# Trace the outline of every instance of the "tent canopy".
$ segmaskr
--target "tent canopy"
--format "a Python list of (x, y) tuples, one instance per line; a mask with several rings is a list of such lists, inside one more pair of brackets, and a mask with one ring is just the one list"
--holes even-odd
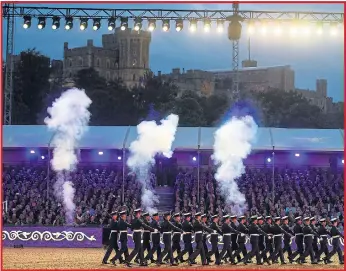
[[(308, 151), (343, 151), (344, 147), (344, 131), (337, 129), (294, 129), (272, 128), (259, 128), (256, 139), (253, 145), (253, 150), (270, 150), (274, 147), (277, 150), (292, 150), (296, 149)], [(117, 149), (128, 148), (132, 141), (136, 140), (138, 135), (136, 126), (90, 126), (78, 145), (82, 149)], [(13, 126), (3, 126), (3, 148), (44, 148), (48, 147), (54, 134), (53, 132), (48, 130), (46, 126), (40, 125), (33, 126), (29, 125), (17, 125)], [(195, 150), (199, 148), (202, 150), (212, 150), (214, 142), (214, 134), (217, 129), (216, 127), (179, 127), (173, 145), (173, 149), (178, 150)]]

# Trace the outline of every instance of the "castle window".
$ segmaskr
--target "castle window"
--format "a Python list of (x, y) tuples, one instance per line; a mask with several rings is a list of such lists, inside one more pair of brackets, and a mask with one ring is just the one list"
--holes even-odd
[(96, 64), (97, 67), (100, 67), (100, 59), (98, 57)]
[(79, 66), (83, 66), (83, 59), (81, 58), (79, 58), (78, 63)]
[(71, 68), (72, 64), (73, 66), (72, 59), (69, 59), (69, 65)]
[(108, 59), (106, 63), (106, 68), (109, 69), (110, 67), (110, 61)]
[(137, 56), (137, 53), (135, 49), (133, 52), (133, 56)]
[(115, 62), (114, 64), (116, 69), (118, 69), (118, 66), (119, 68), (118, 62)]
[(133, 81), (137, 80), (136, 79), (136, 75), (134, 73), (133, 75)]
[(134, 67), (137, 63), (136, 59), (133, 59), (133, 65)]

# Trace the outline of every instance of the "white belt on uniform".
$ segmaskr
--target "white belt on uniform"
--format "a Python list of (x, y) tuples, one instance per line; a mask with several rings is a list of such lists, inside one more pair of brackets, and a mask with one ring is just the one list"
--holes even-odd
[(304, 235), (304, 237), (314, 237), (316, 235), (312, 234), (308, 234)]
[(226, 236), (231, 236), (233, 234), (229, 233), (226, 233), (222, 235)]
[(195, 232), (195, 234), (202, 234), (204, 232), (201, 231), (197, 231), (199, 232)]
[(320, 237), (328, 238), (328, 235), (320, 235)]
[(163, 234), (172, 234), (171, 230), (170, 232), (163, 232)]
[(185, 235), (186, 234), (193, 234), (190, 232), (184, 232), (183, 234)]
[(151, 231), (145, 230), (142, 232), (149, 232)]
[(333, 239), (338, 238), (340, 238), (340, 235), (336, 235), (338, 236), (334, 236), (330, 237)]
[(119, 232), (115, 230), (111, 230), (110, 234), (109, 239), (111, 239), (111, 235), (114, 233), (115, 233)]
[(138, 230), (133, 230), (133, 232), (142, 232), (144, 231), (140, 229)]
[(304, 234), (302, 233), (299, 233), (295, 234), (295, 236), (302, 235)]
[(279, 234), (275, 235), (272, 236), (276, 237), (282, 237), (284, 235), (282, 234)]
[(252, 236), (261, 236), (258, 234), (250, 234), (250, 238)]

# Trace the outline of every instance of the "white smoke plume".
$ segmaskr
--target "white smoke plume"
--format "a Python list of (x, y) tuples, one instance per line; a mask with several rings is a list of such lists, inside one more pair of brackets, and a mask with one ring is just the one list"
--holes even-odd
[(142, 121), (137, 127), (138, 136), (137, 140), (133, 141), (130, 146), (130, 156), (127, 162), (128, 167), (134, 172), (136, 173), (136, 179), (142, 183), (142, 205), (145, 210), (149, 212), (156, 212), (155, 205), (159, 201), (153, 190), (150, 178), (150, 171), (155, 161), (154, 158), (156, 154), (162, 154), (169, 159), (173, 153), (171, 149), (172, 144), (175, 138), (175, 134), (177, 129), (179, 118), (177, 115), (171, 114), (166, 119), (160, 120), (161, 124), (159, 125), (154, 121)]
[(52, 145), (54, 148), (51, 163), (53, 169), (57, 174), (57, 180), (54, 186), (54, 193), (58, 200), (62, 201), (65, 210), (66, 220), (70, 224), (73, 220), (75, 205), (73, 201), (75, 190), (72, 183), (69, 179), (69, 173), (74, 170), (78, 161), (76, 150), (79, 141), (87, 130), (91, 113), (88, 110), (92, 102), (90, 98), (86, 95), (85, 91), (76, 88), (72, 88), (63, 93), (60, 97), (53, 102), (52, 106), (47, 109), (49, 116), (44, 120), (49, 129), (53, 131)]
[(240, 192), (235, 179), (239, 177), (244, 173), (245, 166), (244, 168), (243, 160), (250, 154), (252, 146), (251, 145), (255, 138), (258, 127), (251, 115), (239, 118), (233, 117), (216, 131), (214, 135), (215, 142), (214, 143), (214, 152), (212, 157), (217, 168), (215, 178), (226, 200), (226, 204), (230, 206), (233, 213), (239, 215), (243, 213), (247, 208), (245, 196)]

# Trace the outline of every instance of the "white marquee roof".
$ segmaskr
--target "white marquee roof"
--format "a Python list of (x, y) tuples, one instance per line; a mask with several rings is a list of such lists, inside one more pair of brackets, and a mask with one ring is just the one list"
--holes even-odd
[[(337, 129), (294, 129), (272, 128), (259, 128), (258, 134), (253, 150), (271, 150), (274, 146), (276, 150), (292, 150), (296, 149), (308, 151), (343, 151), (344, 147), (344, 131)], [(137, 129), (133, 126), (91, 126), (80, 142), (79, 147), (87, 149), (99, 148), (106, 149), (117, 149), (128, 148), (131, 142), (137, 138)], [(12, 126), (3, 126), (3, 148), (19, 148), (23, 147), (42, 148), (48, 147), (53, 134), (46, 126), (41, 125), (33, 126), (16, 125)], [(175, 140), (173, 144), (173, 149), (178, 150), (197, 150), (199, 145), (201, 150), (209, 150), (213, 149), (215, 127), (179, 127), (177, 131)]]

